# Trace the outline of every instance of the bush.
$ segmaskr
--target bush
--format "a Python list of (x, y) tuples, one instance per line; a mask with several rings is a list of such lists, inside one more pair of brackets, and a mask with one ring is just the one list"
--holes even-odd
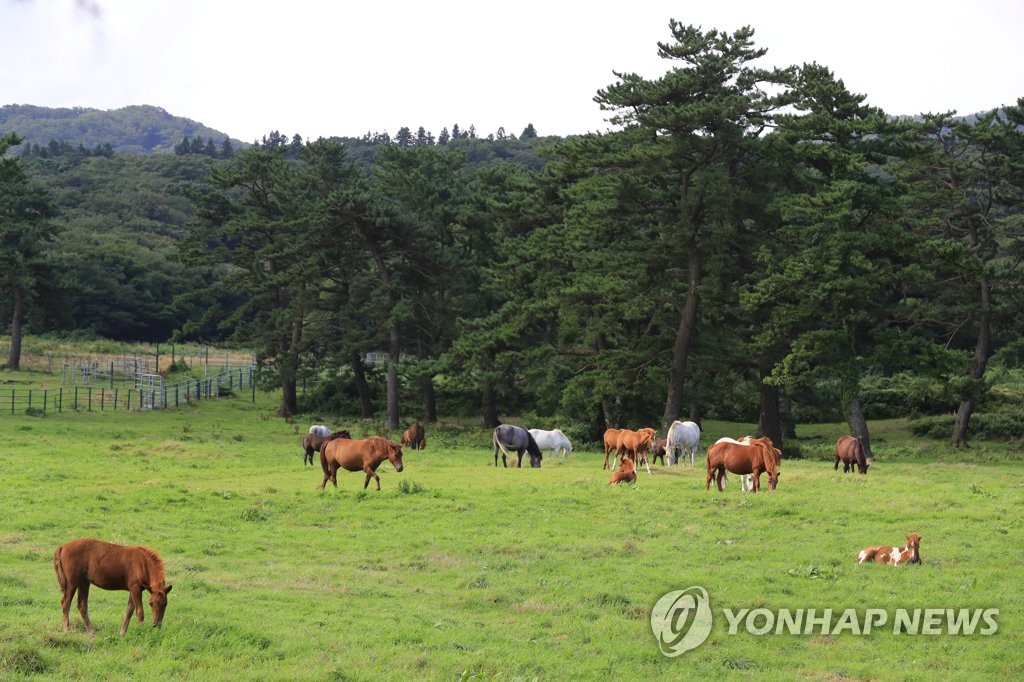
[[(1024, 438), (1024, 413), (1017, 411), (1000, 411), (994, 412), (977, 413), (972, 415), (968, 428), (968, 438), (983, 440), (1014, 440)], [(922, 418), (911, 422), (910, 429), (915, 435), (936, 440), (947, 440), (951, 437), (955, 419), (951, 414), (942, 416)]]

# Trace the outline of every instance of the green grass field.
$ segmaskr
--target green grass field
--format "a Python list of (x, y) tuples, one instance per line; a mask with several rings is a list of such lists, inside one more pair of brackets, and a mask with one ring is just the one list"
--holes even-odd
[[(1020, 567), (1024, 558), (1024, 462), (1002, 460), (1009, 447), (982, 443), (966, 455), (911, 440), (897, 423), (872, 425), (876, 460), (867, 476), (836, 474), (829, 461), (785, 459), (777, 492), (741, 495), (734, 479), (723, 493), (705, 491), (703, 467), (657, 467), (631, 487), (609, 487), (598, 451), (582, 451), (538, 469), (495, 469), (486, 432), (427, 430), (428, 450), (406, 452), (403, 474), (381, 465), (382, 492), (362, 491), (362, 474), (339, 475), (339, 488), (318, 492), (321, 470), (303, 466), (297, 437), (312, 421), (289, 423), (272, 416), (276, 395), (224, 400), (173, 411), (0, 416), (0, 678), (77, 679), (427, 680), (968, 679), (1024, 677)], [(154, 547), (162, 554), (173, 590), (162, 629), (132, 622), (124, 639), (116, 635), (128, 594), (92, 589), (89, 612), (99, 634), (90, 638), (73, 606), (71, 633), (63, 632), (51, 556), (58, 545), (79, 535)], [(723, 609), (999, 608), (998, 633), (986, 636), (893, 634), (890, 627), (863, 634), (728, 634)], [(661, 595), (695, 585), (708, 590), (715, 622), (706, 643), (673, 659), (661, 655), (650, 625), (650, 611)], [(910, 530), (922, 534), (922, 566), (856, 565), (856, 552), (872, 544), (900, 544)], [(702, 442), (751, 430), (751, 425), (709, 424)], [(798, 435), (832, 442), (843, 426), (799, 427)]]

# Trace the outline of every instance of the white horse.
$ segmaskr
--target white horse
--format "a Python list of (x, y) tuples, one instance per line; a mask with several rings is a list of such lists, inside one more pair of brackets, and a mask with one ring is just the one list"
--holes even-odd
[[(749, 436), (745, 436), (738, 440), (728, 437), (724, 437), (717, 440), (715, 444), (726, 442), (741, 445), (750, 445), (752, 438)], [(751, 474), (740, 475), (741, 492), (751, 492), (753, 488)], [(727, 480), (727, 474), (724, 478)]]
[(700, 427), (692, 421), (680, 421), (676, 420), (670, 426), (667, 433), (665, 449), (667, 464), (676, 464), (679, 460), (677, 452), (681, 452), (683, 461), (688, 453), (691, 467), (693, 466), (695, 456), (698, 451), (700, 442)]
[(309, 430), (309, 434), (324, 437), (331, 435), (332, 433), (331, 429), (330, 429), (324, 425), (312, 425)]
[(553, 456), (559, 456), (563, 458), (572, 453), (573, 448), (571, 443), (567, 436), (559, 429), (549, 430), (533, 429), (529, 429), (530, 434), (532, 435), (538, 446), (543, 451), (551, 451)]

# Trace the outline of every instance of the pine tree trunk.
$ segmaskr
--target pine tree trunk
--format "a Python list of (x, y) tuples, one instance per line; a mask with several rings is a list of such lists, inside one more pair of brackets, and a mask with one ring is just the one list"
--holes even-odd
[(688, 262), (689, 284), (685, 302), (680, 314), (679, 324), (676, 331), (672, 354), (672, 365), (670, 370), (668, 392), (662, 420), (663, 429), (667, 430), (670, 424), (680, 416), (682, 409), (682, 402), (688, 356), (692, 346), (699, 302), (702, 277), (702, 260), (698, 249), (691, 239), (688, 250), (689, 256)]
[(366, 379), (365, 370), (361, 356), (358, 351), (353, 351), (350, 357), (350, 365), (354, 374), (356, 387), (359, 398), (362, 419), (371, 419), (373, 416), (373, 410), (370, 395), (370, 390)]
[(299, 361), (297, 354), (302, 337), (303, 322), (300, 315), (293, 322), (291, 333), (287, 339), (280, 339), (278, 346), (278, 351), (280, 358), (280, 376), (282, 391), (282, 402), (278, 411), (279, 416), (289, 417), (297, 413), (297, 378)]
[(278, 411), (278, 415), (284, 417), (290, 417), (297, 412), (297, 382), (293, 373), (290, 377), (282, 375), (281, 381), (282, 393), (282, 401)]
[(769, 437), (776, 448), (782, 450), (784, 436), (781, 422), (779, 392), (777, 387), (764, 382), (764, 376), (762, 376), (759, 427), (760, 435)]
[(400, 360), (400, 334), (397, 324), (394, 324), (390, 331), (389, 356), (386, 376), (387, 398), (387, 428), (392, 431), (400, 429), (400, 417), (398, 365)]
[(496, 428), (499, 424), (495, 387), (493, 381), (487, 380), (484, 385), (482, 395), (482, 426), (485, 428)]
[(865, 457), (869, 458), (872, 457), (868, 427), (858, 398), (854, 398), (849, 403), (846, 410), (848, 426), (852, 435), (860, 439)]
[(423, 419), (425, 423), (434, 423), (438, 422), (437, 415), (436, 393), (431, 376), (424, 376), (421, 380), (421, 384), (423, 399)]
[(984, 278), (981, 282), (980, 298), (981, 308), (978, 320), (978, 334), (972, 366), (968, 376), (972, 381), (971, 395), (963, 397), (958, 410), (954, 425), (952, 437), (952, 446), (956, 448), (968, 448), (967, 437), (970, 419), (976, 405), (976, 396), (973, 388), (982, 382), (987, 368), (987, 361), (991, 355), (991, 283)]
[(24, 291), (19, 287), (15, 287), (14, 291), (13, 310), (11, 325), (11, 341), (9, 350), (8, 367), (9, 371), (20, 371), (20, 360), (22, 344), (22, 320), (24, 312)]

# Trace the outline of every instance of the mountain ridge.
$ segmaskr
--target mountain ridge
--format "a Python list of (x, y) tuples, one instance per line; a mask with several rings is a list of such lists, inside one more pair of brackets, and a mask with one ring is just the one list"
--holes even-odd
[(189, 118), (172, 115), (161, 107), (150, 105), (133, 105), (107, 110), (86, 107), (56, 108), (24, 104), (0, 105), (0, 135), (12, 132), (24, 139), (23, 146), (32, 145), (47, 146), (52, 141), (80, 144), (87, 148), (101, 147), (109, 144), (115, 153), (128, 154), (173, 153), (176, 146), (185, 138), (212, 139), (216, 146), (228, 138), (235, 147), (243, 147), (249, 144)]

